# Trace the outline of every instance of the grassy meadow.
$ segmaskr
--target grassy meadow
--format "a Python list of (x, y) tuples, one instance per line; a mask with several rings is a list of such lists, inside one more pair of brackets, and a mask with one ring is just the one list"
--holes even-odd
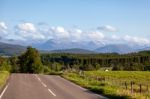
[(0, 71), (0, 90), (2, 87), (6, 82), (9, 75), (10, 74), (6, 71)]
[(146, 71), (106, 71), (85, 71), (83, 72), (78, 73), (74, 72), (67, 72), (63, 74), (63, 77), (69, 80), (78, 84), (83, 87), (87, 88), (90, 90), (99, 94), (101, 94), (109, 98), (114, 99), (150, 99), (150, 72)]

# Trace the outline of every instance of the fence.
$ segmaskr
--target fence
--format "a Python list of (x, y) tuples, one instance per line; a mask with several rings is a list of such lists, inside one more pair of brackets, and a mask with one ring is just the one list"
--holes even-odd
[(88, 76), (81, 72), (78, 74), (83, 78), (87, 80), (87, 82), (90, 81), (95, 80), (96, 82), (100, 82), (109, 83), (109, 85), (114, 86), (120, 87), (124, 89), (124, 90), (128, 90), (128, 91), (132, 93), (130, 94), (135, 93), (146, 93), (150, 94), (150, 89), (149, 91), (150, 84), (150, 80), (149, 82), (141, 83), (142, 82), (129, 81), (121, 80), (113, 78), (107, 77), (93, 76)]

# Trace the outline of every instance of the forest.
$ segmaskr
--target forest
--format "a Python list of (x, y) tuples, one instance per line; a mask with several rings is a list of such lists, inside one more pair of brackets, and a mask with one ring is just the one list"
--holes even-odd
[(37, 73), (54, 71), (71, 70), (83, 70), (85, 71), (98, 70), (102, 68), (105, 70), (106, 69), (117, 71), (117, 70), (120, 71), (149, 71), (150, 69), (150, 51), (142, 51), (137, 53), (123, 54), (112, 53), (110, 54), (81, 54), (61, 53), (47, 53), (41, 54), (34, 48), (28, 47), (27, 51), (24, 53), (18, 56), (6, 57), (0, 57), (0, 70), (4, 70), (12, 72), (21, 72), (26, 73), (24, 72), (31, 73)]
[(142, 52), (126, 54), (121, 54), (121, 55), (116, 53), (108, 54), (74, 54), (64, 53), (42, 54), (41, 57), (42, 63), (46, 66), (51, 67), (51, 69), (56, 69), (57, 71), (57, 68), (62, 69), (69, 69), (86, 70), (97, 70), (103, 68), (111, 68), (111, 70), (117, 70), (134, 71), (149, 71), (150, 69), (150, 51), (140, 51)]

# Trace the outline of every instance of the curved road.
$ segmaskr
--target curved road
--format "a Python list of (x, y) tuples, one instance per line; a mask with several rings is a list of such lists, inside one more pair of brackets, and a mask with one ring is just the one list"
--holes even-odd
[(0, 95), (0, 99), (107, 99), (102, 96), (95, 94), (85, 89), (80, 87), (81, 86), (76, 85), (71, 82), (64, 79), (59, 76), (46, 75), (28, 74), (12, 74), (10, 77), (9, 81), (5, 88), (3, 90), (1, 94)]

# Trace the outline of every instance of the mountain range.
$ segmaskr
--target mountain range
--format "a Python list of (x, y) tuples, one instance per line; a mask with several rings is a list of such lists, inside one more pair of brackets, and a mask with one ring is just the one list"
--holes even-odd
[(53, 50), (49, 52), (51, 53), (69, 53), (82, 54), (96, 54), (97, 52), (89, 50), (76, 48), (71, 48), (73, 49), (67, 49), (57, 50)]
[(14, 55), (18, 55), (24, 52), (25, 52), (26, 48), (27, 47), (19, 45), (13, 44), (11, 44), (0, 42), (0, 55), (10, 56)]
[(103, 53), (120, 53), (121, 54), (134, 52), (135, 50), (131, 47), (127, 45), (123, 44), (119, 44), (115, 45), (116, 44), (110, 44), (112, 45), (108, 45), (101, 47), (97, 48), (96, 51), (96, 52)]
[(45, 50), (55, 50), (59, 49), (57, 50), (62, 49), (72, 49), (76, 48), (80, 49), (95, 50), (96, 47), (97, 49), (97, 45), (99, 47), (104, 45), (100, 42), (94, 42), (90, 41), (92, 42), (83, 41), (82, 43), (77, 41), (72, 42), (64, 41), (58, 42), (60, 41), (56, 41), (52, 39), (49, 40), (43, 43), (38, 44), (37, 42), (37, 44), (33, 44), (32, 46), (38, 49)]
[[(85, 43), (86, 44), (81, 44), (73, 42), (70, 44), (71, 43), (66, 44), (66, 45), (62, 43), (57, 43), (52, 41), (48, 41), (42, 44), (36, 45), (31, 46), (36, 48), (42, 53), (67, 53), (84, 54), (88, 54), (105, 53), (115, 53), (124, 54), (128, 53), (137, 52), (145, 50), (150, 50), (150, 47), (146, 47), (140, 46), (142, 47), (135, 45), (133, 46), (125, 44), (113, 44), (101, 45), (101, 46), (96, 48), (97, 44), (96, 44), (93, 42), (88, 42), (87, 44)], [(0, 42), (0, 55), (10, 56), (14, 55), (18, 55), (24, 52), (25, 52), (25, 51), (27, 47), (25, 46), (15, 44), (11, 44)]]

